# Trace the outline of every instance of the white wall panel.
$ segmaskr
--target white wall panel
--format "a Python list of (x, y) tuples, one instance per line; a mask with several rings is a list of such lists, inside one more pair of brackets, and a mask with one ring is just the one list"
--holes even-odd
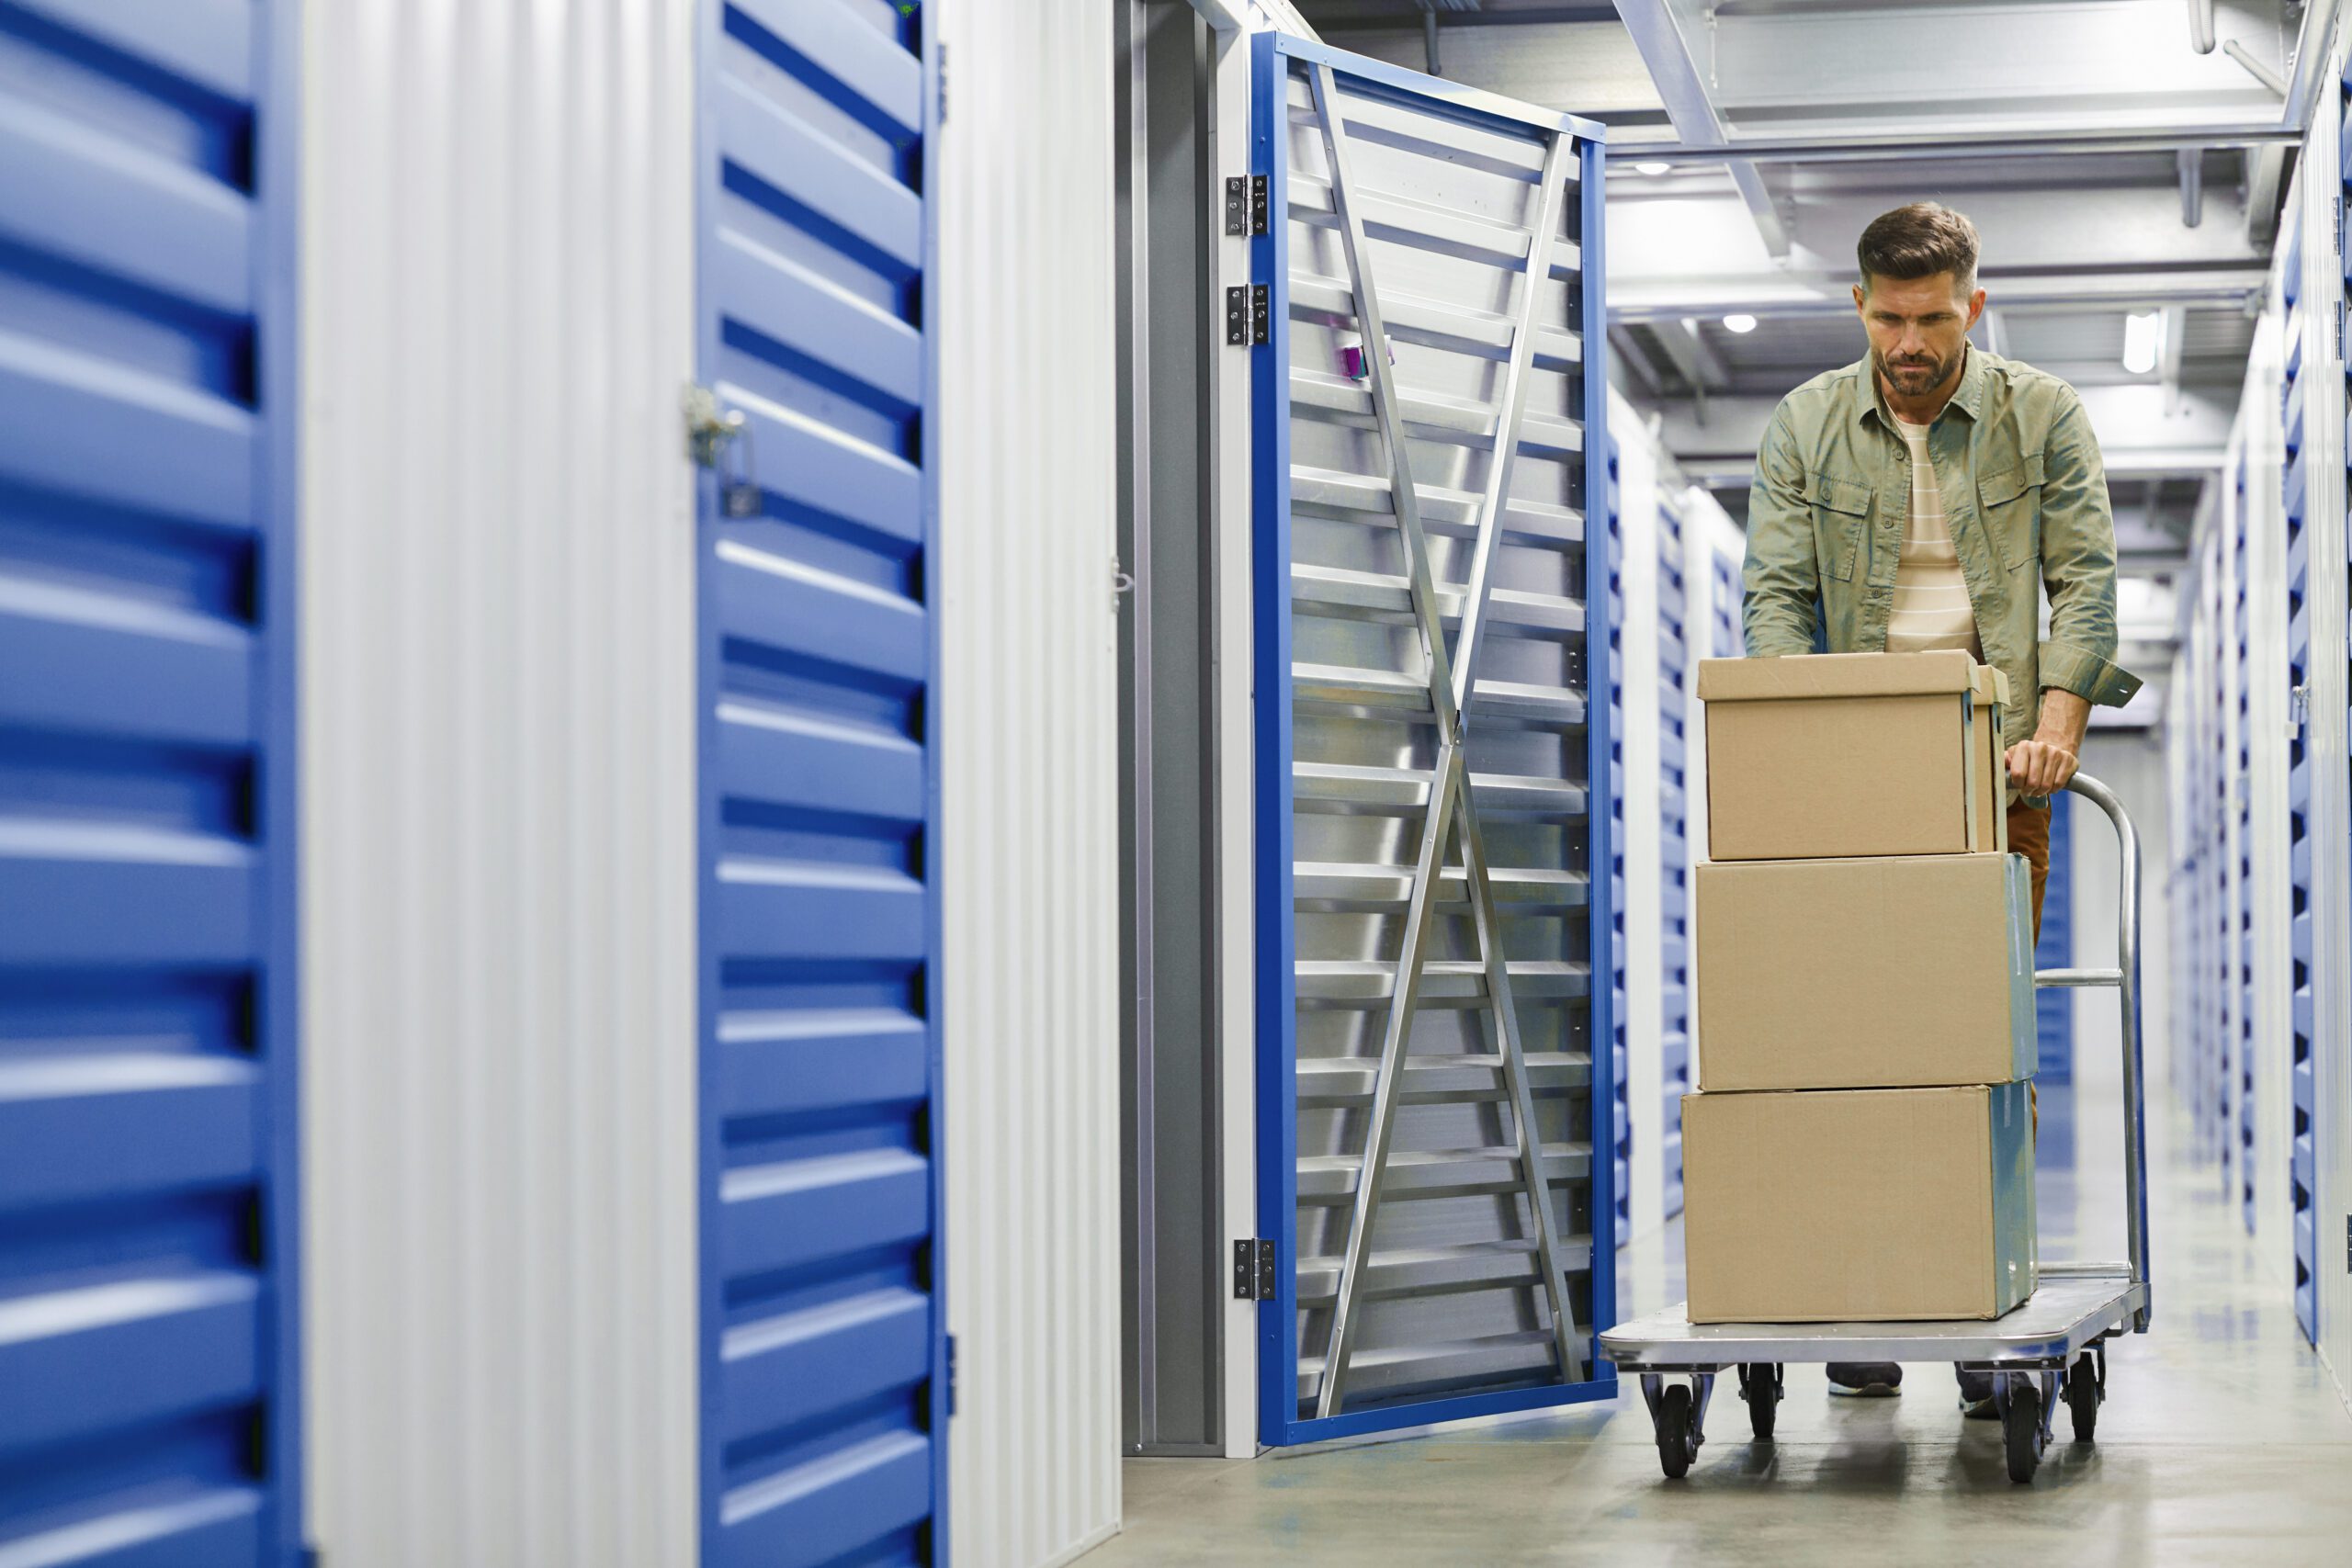
[(1120, 1283), (1116, 613), (1113, 594), (1116, 464), (1112, 8), (1094, 0), (971, 0), (939, 11), (948, 78), (939, 190), (942, 667), (948, 1315), (957, 1346), (957, 1415), (951, 1433), (950, 1531), (956, 1560), (977, 1568), (1023, 1568), (1066, 1561), (1116, 1530), (1119, 1512)]
[(1624, 786), (1618, 856), (1624, 866), (1623, 968), (1628, 1185), (1626, 1241), (1664, 1223), (1662, 1002), (1660, 848), (1661, 842), (1658, 597), (1661, 487), (1677, 481), (1663, 471), (1668, 460), (1630, 403), (1611, 392), (1608, 417), (1618, 492), (1618, 570), (1623, 609), (1616, 652), (1622, 728), (1617, 739)]
[(334, 1568), (635, 1568), (692, 1562), (695, 1529), (693, 525), (676, 400), (692, 366), (690, 0), (582, 0), (526, 5), (340, 0), (307, 6), (303, 367), (304, 1101), (308, 1475), (313, 1538)]

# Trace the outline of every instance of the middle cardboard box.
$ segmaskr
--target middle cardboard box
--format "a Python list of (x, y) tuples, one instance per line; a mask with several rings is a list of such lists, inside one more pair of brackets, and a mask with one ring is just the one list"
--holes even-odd
[(1712, 862), (1696, 866), (1696, 998), (1701, 1089), (1706, 1092), (1997, 1084), (2032, 1077), (2037, 1062), (2030, 867), (2020, 855), (1979, 853), (1837, 860)]

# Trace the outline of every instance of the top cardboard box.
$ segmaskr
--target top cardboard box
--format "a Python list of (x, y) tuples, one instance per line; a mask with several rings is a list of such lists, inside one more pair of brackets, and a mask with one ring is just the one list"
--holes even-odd
[(1705, 705), (1708, 853), (1718, 862), (2006, 852), (2006, 788), (2000, 715), (2007, 686), (2002, 673), (1955, 649), (1905, 654), (1845, 654), (1704, 660), (1699, 668), (1698, 695)]

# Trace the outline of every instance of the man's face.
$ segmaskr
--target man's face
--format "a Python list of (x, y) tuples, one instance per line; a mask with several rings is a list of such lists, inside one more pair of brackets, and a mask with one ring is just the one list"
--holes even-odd
[(1874, 367), (1894, 392), (1905, 397), (1922, 396), (1943, 385), (1957, 371), (1964, 354), (1966, 334), (1980, 316), (1986, 298), (1983, 288), (1962, 296), (1956, 277), (1949, 272), (1917, 279), (1871, 278), (1870, 288), (1855, 287), (1854, 299), (1869, 337)]

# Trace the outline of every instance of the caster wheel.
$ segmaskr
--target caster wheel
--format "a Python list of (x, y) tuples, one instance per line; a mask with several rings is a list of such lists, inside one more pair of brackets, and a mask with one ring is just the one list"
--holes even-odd
[(2041, 1455), (2041, 1400), (2040, 1391), (2029, 1383), (2012, 1388), (2003, 1411), (2004, 1447), (2008, 1474), (2014, 1483), (2030, 1483), (2034, 1478)]
[(2090, 1363), (2086, 1359), (2077, 1363), (2078, 1370), (2070, 1371), (2062, 1390), (2062, 1397), (2069, 1408), (2074, 1439), (2078, 1443), (2088, 1444), (2094, 1442), (2098, 1406), (2103, 1397), (2103, 1388), (2093, 1373)]
[(1777, 1404), (1782, 1396), (1782, 1376), (1779, 1364), (1761, 1363), (1740, 1366), (1739, 1385), (1741, 1397), (1747, 1404), (1754, 1438), (1769, 1442), (1774, 1435)]
[(1699, 1440), (1691, 1391), (1687, 1385), (1676, 1384), (1663, 1390), (1655, 1420), (1657, 1447), (1664, 1473), (1671, 1480), (1684, 1477), (1694, 1461)]

